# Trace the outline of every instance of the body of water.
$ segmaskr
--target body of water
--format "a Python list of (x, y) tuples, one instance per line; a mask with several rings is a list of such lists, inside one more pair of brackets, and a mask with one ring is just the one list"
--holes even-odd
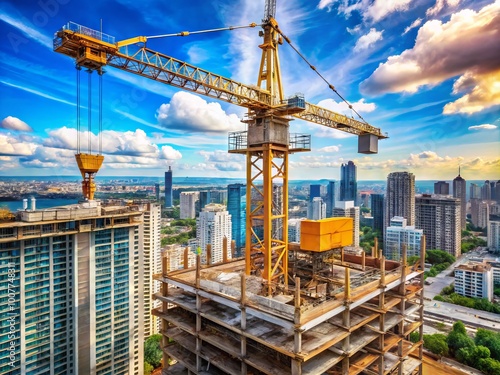
[[(78, 203), (78, 199), (62, 199), (57, 198), (53, 199), (36, 199), (36, 209), (42, 209), (49, 208), (59, 206), (74, 204)], [(0, 207), (6, 207), (12, 212), (23, 209), (23, 204), (22, 199), (18, 201), (0, 201)], [(32, 200), (28, 199), (28, 208), (31, 208), (31, 201)]]

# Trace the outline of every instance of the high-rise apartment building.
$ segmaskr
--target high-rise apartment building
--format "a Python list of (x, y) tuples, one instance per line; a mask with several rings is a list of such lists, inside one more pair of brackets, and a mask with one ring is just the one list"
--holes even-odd
[(401, 259), (403, 251), (403, 245), (406, 246), (407, 257), (420, 255), (421, 244), (421, 240), (423, 233), (423, 229), (415, 229), (415, 226), (408, 226), (406, 218), (395, 216), (390, 221), (390, 226), (386, 230), (386, 235), (383, 248), (384, 256), (388, 259), (399, 261)]
[(243, 250), (245, 246), (246, 234), (246, 186), (242, 184), (229, 184), (227, 188), (228, 190), (227, 194), (228, 198), (227, 211), (231, 215), (232, 231), (232, 238), (235, 242), (235, 248), (236, 256), (238, 257), (243, 255)]
[(470, 262), (466, 264), (462, 264), (455, 268), (454, 275), (455, 273), (455, 282), (454, 284), (455, 292), (460, 295), (472, 298), (486, 298), (491, 301), (493, 297), (493, 275), (492, 268), (490, 264), (474, 262)]
[(119, 206), (102, 206), (94, 200), (83, 204), (59, 207), (50, 209), (19, 212), (15, 221), (0, 223), (0, 274), (5, 275), (0, 281), (0, 287), (6, 292), (2, 298), (3, 318), (8, 318), (0, 328), (0, 341), (5, 349), (0, 354), (0, 374), (143, 374), (144, 315), (143, 266), (143, 213), (135, 207)]
[(161, 238), (161, 206), (157, 203), (145, 203), (141, 209), (144, 210), (143, 241), (143, 264), (144, 302), (144, 309), (145, 313), (144, 322), (144, 337), (146, 338), (159, 332), (160, 320), (155, 316), (151, 315), (151, 310), (160, 306), (159, 301), (153, 300), (152, 295), (160, 291), (160, 283), (152, 278), (154, 274), (160, 274), (162, 269)]
[(328, 181), (327, 189), (326, 202), (326, 216), (327, 218), (332, 217), (333, 213), (333, 209), (335, 206), (335, 202), (336, 198), (335, 195), (335, 191), (336, 185), (335, 187), (336, 182), (334, 181)]
[(461, 177), (460, 172), (460, 166), (459, 168), (459, 173), (457, 177), (453, 181), (453, 198), (459, 198), (461, 207), (460, 208), (460, 213), (461, 211), (460, 217), (461, 229), (466, 229), (466, 207), (467, 203), (466, 196), (466, 180)]
[(336, 206), (333, 210), (333, 217), (346, 217), (353, 218), (353, 239), (352, 246), (357, 247), (359, 246), (360, 216), (360, 208), (354, 205), (354, 201), (336, 201)]
[(172, 178), (173, 173), (171, 168), (169, 165), (169, 170), (165, 172), (165, 207), (169, 208), (173, 206), (173, 176)]
[(166, 257), (167, 265), (167, 271), (173, 271), (183, 269), (186, 261), (187, 268), (194, 267), (196, 263), (196, 249), (194, 249), (189, 246), (177, 244), (173, 244), (171, 245), (167, 245), (164, 250), (162, 256)]
[(340, 183), (339, 200), (342, 201), (354, 201), (356, 204), (357, 196), (357, 188), (356, 165), (351, 160), (346, 164), (341, 164), (341, 171), (340, 175), (341, 179)]
[(326, 205), (323, 201), (321, 197), (314, 197), (312, 201), (313, 202), (309, 202), (309, 212), (308, 219), (314, 220), (318, 220), (322, 219), (326, 217)]
[(490, 181), (488, 180), (486, 180), (481, 188), (481, 199), (484, 200), (492, 200), (491, 192), (491, 188)]
[(198, 192), (180, 192), (180, 219), (194, 219), (196, 215), (196, 203), (198, 200)]
[(159, 183), (155, 183), (155, 197), (157, 202), (160, 202), (160, 185)]
[[(232, 229), (231, 220), (231, 216), (226, 209), (226, 206), (219, 204), (211, 203), (206, 206), (200, 214), (197, 220), (197, 241), (202, 253), (201, 258), (203, 263), (207, 264), (207, 245), (211, 245), (211, 254), (210, 263), (217, 263), (223, 261), (223, 242), (225, 237), (227, 240), (227, 245), (229, 250), (232, 238), (231, 233)], [(231, 258), (231, 252), (229, 251), (226, 257)]]
[(373, 219), (373, 229), (377, 231), (381, 237), (384, 232), (384, 213), (385, 209), (384, 202), (384, 194), (371, 194), (371, 212)]
[(196, 212), (196, 216), (200, 215), (199, 214), (202, 210), (207, 204), (211, 203), (211, 193), (212, 192), (204, 190), (206, 191), (199, 191), (199, 198), (197, 203)]
[(289, 219), (288, 222), (288, 241), (291, 242), (295, 242), (300, 243), (301, 235), (301, 223), (303, 219)]
[(500, 254), (500, 216), (495, 216), (491, 215), (488, 225), (488, 229), (487, 233), (488, 235), (487, 239), (488, 250), (493, 253)]
[(461, 208), (460, 199), (441, 195), (436, 195), (424, 194), (415, 196), (416, 227), (422, 229), (426, 239), (426, 247), (429, 249), (438, 249), (444, 251), (457, 258), (461, 253), (461, 227), (460, 218)]
[(415, 224), (415, 176), (409, 172), (393, 172), (388, 175), (385, 202), (385, 227), (388, 227), (390, 219), (395, 216), (400, 216), (407, 219), (407, 224), (411, 226)]
[(478, 185), (474, 183), (471, 183), (469, 189), (469, 199), (480, 199), (481, 197), (481, 187)]
[(497, 195), (497, 191), (496, 187), (497, 183), (496, 181), (490, 181), (490, 193), (491, 197), (490, 199), (494, 201), (497, 201), (498, 199)]
[(211, 190), (210, 193), (210, 202), (208, 203), (214, 203), (226, 205), (228, 197), (227, 192), (228, 194), (227, 190)]
[(449, 195), (449, 183), (445, 181), (439, 181), (435, 183), (434, 184), (434, 194), (445, 195)]
[(489, 216), (490, 212), (490, 207), (491, 201), (485, 201), (478, 199), (471, 199), (471, 222), (473, 226), (481, 228), (486, 228), (488, 225)]

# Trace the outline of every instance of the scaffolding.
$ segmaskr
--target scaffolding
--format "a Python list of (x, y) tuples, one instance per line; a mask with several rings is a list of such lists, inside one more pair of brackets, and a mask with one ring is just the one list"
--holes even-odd
[[(152, 312), (162, 319), (164, 362), (163, 374), (290, 374), (294, 375), (317, 374), (345, 375), (364, 374), (422, 374), (423, 296), (425, 241), (422, 242), (420, 263), (407, 265), (405, 248), (401, 262), (389, 261), (375, 250), (375, 256), (345, 254), (342, 249), (320, 252), (303, 251), (296, 247), (290, 250), (291, 270), (300, 270), (300, 276), (291, 277), (290, 285), (275, 288), (272, 295), (268, 295), (265, 280), (254, 275), (245, 275), (245, 261), (240, 259), (209, 265), (202, 265), (198, 256), (196, 267), (168, 272), (165, 259), (162, 274), (155, 277), (162, 283), (162, 290), (154, 296), (162, 302), (162, 306)], [(419, 342), (410, 342), (409, 335), (413, 332), (419, 332)]]

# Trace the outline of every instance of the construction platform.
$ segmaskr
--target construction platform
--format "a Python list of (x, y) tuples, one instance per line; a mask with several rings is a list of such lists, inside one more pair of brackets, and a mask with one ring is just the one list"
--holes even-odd
[[(294, 375), (317, 374), (370, 374), (422, 374), (423, 275), (425, 248), (422, 248), (422, 257), (416, 265), (407, 265), (405, 255), (402, 262), (388, 261), (382, 256), (374, 257), (345, 254), (342, 250), (334, 250), (318, 259), (318, 254), (291, 248), (291, 263), (297, 262), (295, 269), (300, 270), (301, 277), (292, 278), (289, 286), (276, 285), (272, 296), (264, 295), (267, 288), (260, 277), (245, 274), (245, 260), (239, 259), (212, 265), (202, 265), (198, 259), (196, 267), (168, 272), (165, 257), (163, 274), (154, 277), (162, 283), (162, 290), (154, 296), (162, 302), (162, 306), (152, 312), (162, 319), (164, 362), (163, 374), (290, 374)], [(308, 257), (314, 260), (314, 268), (309, 274), (303, 263)], [(409, 334), (416, 331), (421, 339), (416, 344), (409, 341)]]

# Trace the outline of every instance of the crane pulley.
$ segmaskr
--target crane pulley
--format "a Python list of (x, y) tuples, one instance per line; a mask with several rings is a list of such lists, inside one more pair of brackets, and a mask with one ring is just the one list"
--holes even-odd
[[(54, 50), (74, 58), (77, 66), (101, 72), (104, 66), (110, 66), (192, 92), (247, 108), (247, 131), (231, 133), (229, 137), (229, 152), (246, 155), (247, 175), (247, 231), (245, 253), (247, 274), (258, 271), (267, 283), (267, 294), (271, 295), (278, 284), (288, 286), (288, 155), (295, 152), (310, 151), (310, 135), (289, 133), (289, 123), (293, 117), (353, 134), (358, 135), (358, 151), (362, 153), (377, 153), (377, 140), (387, 138), (380, 130), (366, 123), (329, 110), (306, 102), (301, 95), (285, 98), (282, 86), (278, 48), (284, 39), (291, 45), (290, 40), (281, 31), (275, 18), (276, 0), (267, 0), (261, 33), (263, 41), (259, 46), (262, 51), (256, 86), (243, 84), (145, 47), (147, 40), (160, 37), (177, 36), (257, 26), (253, 23), (247, 26), (235, 27), (134, 38), (118, 41), (113, 37), (71, 22), (55, 33)], [(330, 88), (336, 91), (332, 84)]]

